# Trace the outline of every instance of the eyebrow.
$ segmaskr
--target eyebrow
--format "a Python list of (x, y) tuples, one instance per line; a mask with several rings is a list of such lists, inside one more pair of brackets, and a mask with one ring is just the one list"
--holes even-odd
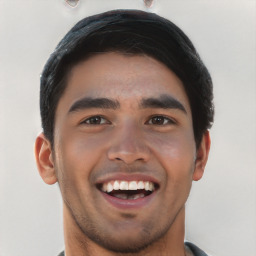
[(162, 95), (158, 98), (150, 98), (142, 99), (140, 106), (142, 108), (154, 108), (171, 109), (176, 109), (180, 110), (185, 113), (187, 113), (185, 108), (180, 101), (169, 95)]
[(96, 108), (111, 109), (116, 110), (114, 109), (120, 108), (120, 103), (117, 101), (111, 99), (105, 98), (95, 98), (85, 97), (75, 102), (70, 108), (68, 112), (70, 113), (73, 112), (85, 109)]
[[(81, 110), (94, 108), (111, 109), (115, 110), (119, 108), (120, 108), (120, 103), (116, 100), (111, 99), (107, 98), (95, 98), (85, 97), (73, 103), (68, 112), (71, 113), (71, 112), (75, 112)], [(185, 113), (187, 113), (184, 106), (178, 100), (173, 97), (169, 95), (160, 95), (160, 97), (158, 98), (143, 98), (140, 103), (140, 108), (152, 108), (173, 109), (178, 109), (184, 112)]]

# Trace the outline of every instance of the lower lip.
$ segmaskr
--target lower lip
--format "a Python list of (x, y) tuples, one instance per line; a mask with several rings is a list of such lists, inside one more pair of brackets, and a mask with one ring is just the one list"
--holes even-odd
[(154, 197), (156, 193), (154, 192), (149, 195), (142, 198), (134, 199), (123, 199), (117, 198), (113, 196), (108, 195), (107, 193), (101, 192), (106, 201), (113, 205), (115, 207), (121, 209), (130, 209), (141, 208), (146, 206), (151, 202)]

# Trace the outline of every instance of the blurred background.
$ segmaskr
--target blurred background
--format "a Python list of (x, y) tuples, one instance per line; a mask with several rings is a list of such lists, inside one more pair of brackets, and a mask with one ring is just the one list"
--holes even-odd
[[(203, 179), (194, 183), (187, 205), (186, 239), (193, 242), (213, 256), (255, 256), (256, 250), (256, 46), (256, 0), (182, 0), (178, 1), (154, 0), (151, 6), (145, 4), (143, 0), (80, 0), (74, 9), (64, 0), (0, 0), (0, 256), (56, 256), (64, 247), (62, 221), (62, 205), (60, 193), (57, 185), (49, 186), (43, 183), (37, 171), (33, 150), (35, 138), (41, 130), (39, 110), (39, 77), (46, 60), (64, 34), (78, 21), (86, 16), (113, 9), (140, 9), (157, 13), (171, 20), (189, 36), (212, 75), (214, 86), (216, 113), (214, 126), (211, 131), (212, 145), (209, 161)], [(70, 0), (71, 5), (75, 4), (75, 0)]]

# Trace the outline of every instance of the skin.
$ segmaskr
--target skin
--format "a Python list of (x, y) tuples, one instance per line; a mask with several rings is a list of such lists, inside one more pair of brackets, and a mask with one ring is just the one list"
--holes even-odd
[[(38, 136), (35, 145), (35, 153), (39, 172), (43, 180), (48, 184), (59, 183), (63, 199), (65, 250), (66, 256), (85, 255), (168, 255), (183, 256), (187, 253), (184, 244), (184, 234), (185, 204), (191, 188), (192, 182), (202, 178), (210, 147), (210, 138), (207, 130), (204, 134), (200, 146), (196, 149), (192, 123), (192, 117), (189, 102), (181, 81), (163, 64), (148, 56), (130, 56), (117, 53), (103, 53), (94, 56), (87, 60), (75, 66), (70, 74), (67, 87), (58, 104), (56, 112), (54, 140), (54, 150), (43, 133)], [(157, 181), (159, 186), (149, 202), (139, 207), (123, 209), (112, 205), (103, 196), (95, 184), (115, 175), (147, 175)], [(95, 98), (107, 98), (119, 103), (117, 108), (83, 108), (69, 111), (73, 104), (86, 97)], [(153, 106), (141, 107), (142, 99), (153, 98), (161, 99), (163, 95), (171, 96), (183, 106), (184, 111), (176, 107), (164, 108)], [(93, 124), (95, 115), (102, 118), (97, 118), (97, 124)], [(160, 117), (156, 120), (152, 118), (156, 116)]]

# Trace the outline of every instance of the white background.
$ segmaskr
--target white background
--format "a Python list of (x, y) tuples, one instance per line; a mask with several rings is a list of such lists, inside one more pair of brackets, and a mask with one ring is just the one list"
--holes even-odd
[[(203, 179), (194, 184), (187, 206), (186, 237), (212, 255), (217, 256), (256, 256), (256, 250), (256, 82), (256, 1), (214, 0), (183, 0), (177, 1), (155, 0), (155, 4), (149, 10), (168, 18), (179, 26), (192, 40), (213, 77), (216, 109), (215, 123), (211, 131), (212, 145), (209, 162)], [(77, 8), (72, 9), (62, 0), (0, 0), (0, 256), (55, 256), (64, 248), (62, 222), (61, 197), (57, 185), (51, 186), (45, 185), (38, 174), (34, 160), (33, 147), (36, 136), (41, 131), (39, 112), (39, 77), (44, 64), (58, 42), (75, 23), (85, 16), (112, 9), (123, 8), (134, 8), (146, 10), (142, 0), (81, 0)]]

